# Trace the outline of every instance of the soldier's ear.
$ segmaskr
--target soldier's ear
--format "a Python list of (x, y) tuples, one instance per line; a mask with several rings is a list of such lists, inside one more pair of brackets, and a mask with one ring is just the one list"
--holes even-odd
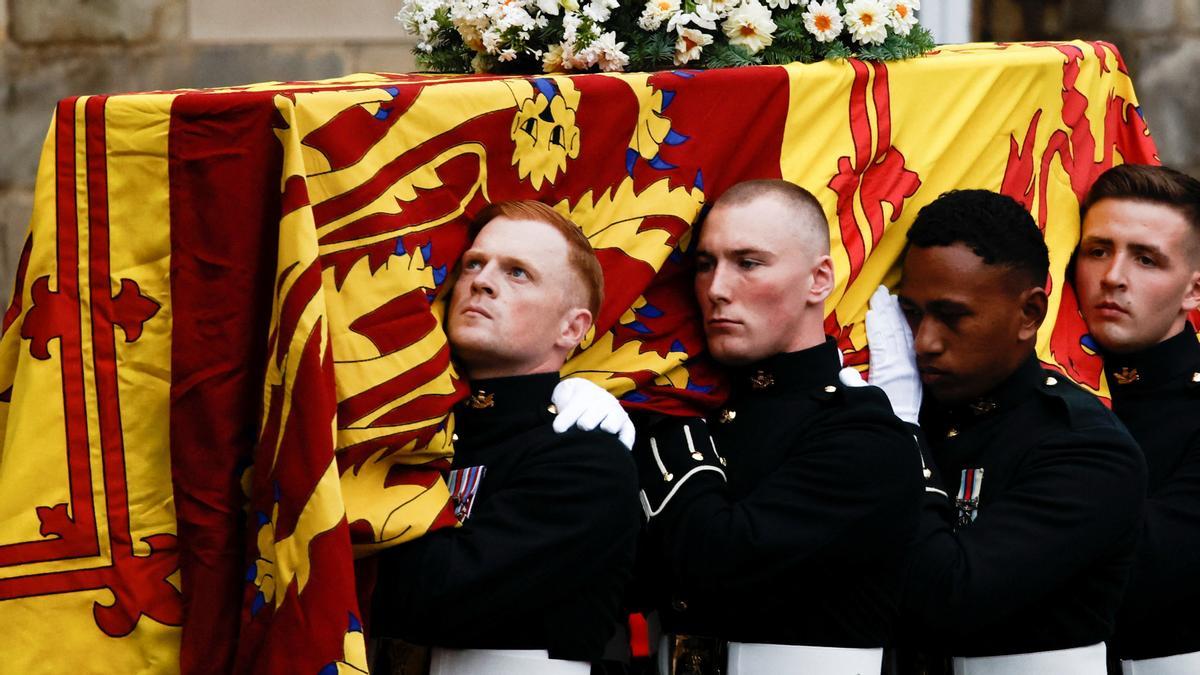
[(834, 268), (831, 256), (825, 255), (819, 257), (813, 267), (812, 272), (813, 281), (809, 293), (808, 303), (812, 305), (819, 305), (823, 307), (825, 301), (833, 291), (835, 285)]
[(1191, 278), (1189, 284), (1186, 289), (1183, 299), (1182, 308), (1183, 312), (1190, 312), (1200, 308), (1200, 271), (1192, 271)]
[(593, 320), (591, 312), (584, 308), (572, 307), (565, 312), (560, 323), (560, 334), (556, 342), (556, 346), (568, 351), (574, 349), (586, 336), (592, 324)]
[(1041, 287), (1034, 287), (1022, 291), (1019, 304), (1021, 314), (1018, 335), (1018, 339), (1022, 342), (1035, 339), (1038, 331), (1047, 314), (1048, 304), (1048, 298), (1045, 289)]

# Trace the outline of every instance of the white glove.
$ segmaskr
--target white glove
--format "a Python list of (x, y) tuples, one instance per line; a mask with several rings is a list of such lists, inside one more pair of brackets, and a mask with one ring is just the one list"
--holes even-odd
[(916, 365), (913, 337), (896, 297), (891, 294), (885, 286), (880, 286), (871, 297), (866, 318), (866, 331), (870, 354), (869, 383), (883, 390), (889, 399), (895, 415), (905, 422), (917, 424), (922, 398), (922, 387)]
[(557, 433), (562, 433), (574, 426), (586, 431), (598, 429), (618, 436), (621, 443), (631, 450), (635, 439), (635, 431), (632, 421), (614, 396), (601, 387), (584, 378), (572, 377), (561, 380), (552, 393), (552, 401), (558, 411), (551, 427)]
[(856, 369), (852, 367), (844, 367), (839, 372), (839, 379), (845, 387), (861, 387), (868, 386), (868, 383), (862, 379), (861, 373)]

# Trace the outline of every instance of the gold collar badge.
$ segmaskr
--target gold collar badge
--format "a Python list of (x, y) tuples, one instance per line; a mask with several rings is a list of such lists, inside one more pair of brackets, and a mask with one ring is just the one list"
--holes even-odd
[(1113, 377), (1117, 384), (1122, 385), (1127, 385), (1136, 382), (1140, 379), (1140, 374), (1136, 368), (1124, 367), (1119, 370), (1113, 372)]
[(775, 383), (773, 376), (765, 371), (759, 369), (750, 380), (753, 390), (764, 390), (774, 385)]
[(998, 404), (996, 401), (988, 399), (982, 399), (968, 405), (974, 415), (979, 416), (993, 412), (998, 408)]
[(474, 409), (480, 410), (490, 408), (494, 406), (494, 394), (481, 390), (471, 394), (467, 402), (468, 406)]

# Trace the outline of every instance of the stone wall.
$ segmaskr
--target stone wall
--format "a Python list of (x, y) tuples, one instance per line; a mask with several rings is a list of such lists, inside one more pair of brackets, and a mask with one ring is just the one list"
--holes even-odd
[[(404, 72), (415, 69), (409, 38), (392, 18), (401, 0), (156, 0), (0, 0), (0, 146), (5, 154), (0, 169), (0, 303), (6, 305), (32, 207), (33, 187), (38, 158), (57, 100), (73, 95), (231, 85), (262, 81), (317, 79), (364, 71)], [(333, 24), (326, 15), (334, 7), (346, 18)]]
[(1200, 0), (974, 0), (976, 31), (981, 40), (1102, 39), (1114, 43), (1120, 50), (1130, 70), (1144, 115), (1157, 144), (1163, 163), (1200, 177), (1200, 74)]

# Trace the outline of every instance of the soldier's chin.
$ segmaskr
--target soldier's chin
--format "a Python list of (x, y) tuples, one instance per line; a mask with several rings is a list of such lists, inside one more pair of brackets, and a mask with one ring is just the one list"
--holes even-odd
[(978, 396), (974, 391), (969, 391), (951, 376), (942, 374), (936, 381), (923, 383), (923, 390), (933, 397), (938, 402), (951, 405), (966, 402)]
[(466, 362), (477, 358), (486, 360), (490, 352), (494, 350), (495, 344), (493, 331), (488, 331), (475, 326), (452, 325), (448, 333), (448, 340), (455, 355), (462, 361)]
[(1101, 350), (1110, 354), (1121, 354), (1139, 351), (1157, 341), (1144, 335), (1139, 335), (1135, 331), (1124, 329), (1107, 322), (1096, 322), (1095, 329), (1089, 329), (1089, 333)]
[(732, 366), (743, 365), (759, 360), (758, 356), (754, 353), (751, 346), (746, 344), (740, 339), (724, 337), (709, 340), (709, 350), (715, 360), (724, 365)]

